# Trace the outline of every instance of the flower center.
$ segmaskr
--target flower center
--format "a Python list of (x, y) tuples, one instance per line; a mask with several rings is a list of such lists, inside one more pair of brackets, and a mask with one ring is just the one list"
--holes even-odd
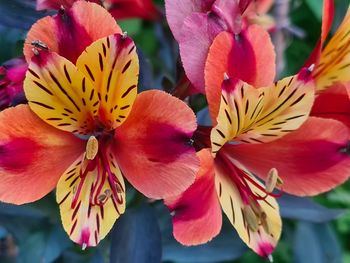
[(91, 136), (88, 140), (86, 146), (86, 152), (80, 168), (80, 182), (74, 191), (74, 195), (71, 207), (74, 208), (78, 201), (84, 186), (87, 187), (86, 182), (89, 176), (92, 176), (93, 183), (91, 185), (89, 199), (90, 205), (95, 206), (102, 206), (111, 198), (117, 209), (118, 205), (124, 202), (122, 193), (125, 192), (122, 182), (118, 179), (119, 171), (113, 154), (109, 151), (109, 147), (111, 140), (110, 134), (97, 136), (99, 137)]
[[(216, 158), (223, 164), (227, 171), (231, 171), (230, 177), (234, 183), (239, 193), (242, 200), (243, 206), (242, 213), (243, 211), (245, 222), (246, 220), (247, 225), (251, 231), (256, 232), (261, 225), (267, 233), (270, 233), (270, 228), (267, 221), (267, 216), (261, 207), (260, 202), (266, 200), (270, 196), (275, 198), (279, 198), (283, 192), (277, 194), (273, 193), (275, 187), (279, 187), (282, 185), (282, 181), (278, 175), (277, 169), (273, 168), (269, 171), (267, 178), (265, 187), (257, 182), (255, 178), (251, 175), (235, 166), (232, 162), (226, 155), (219, 152)], [(252, 190), (252, 186), (258, 190), (265, 195), (261, 195), (254, 190)]]

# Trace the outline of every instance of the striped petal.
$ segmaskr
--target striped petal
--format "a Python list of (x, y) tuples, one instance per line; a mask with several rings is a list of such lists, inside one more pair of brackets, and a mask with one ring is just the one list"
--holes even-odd
[(313, 82), (309, 81), (308, 74), (310, 73), (302, 71), (299, 75), (289, 77), (277, 82), (271, 87), (257, 89), (239, 80), (226, 79), (223, 83), (220, 109), (217, 119), (217, 126), (212, 130), (211, 137), (213, 154), (215, 153), (227, 142), (233, 140), (239, 143), (261, 143), (275, 140), (296, 129), (306, 120), (313, 104), (314, 96), (314, 89)]
[(86, 49), (77, 60), (77, 66), (93, 84), (100, 98), (99, 118), (106, 128), (113, 129), (121, 125), (127, 117), (131, 109), (137, 94), (137, 88), (139, 69), (139, 63), (134, 42), (127, 36), (116, 34), (99, 40), (95, 42)]
[(321, 54), (320, 60), (316, 67), (312, 76), (316, 79), (317, 89), (319, 92), (331, 86), (337, 82), (346, 82), (350, 81), (350, 15), (350, 7), (342, 23), (339, 27), (337, 31), (324, 49)]
[(83, 75), (70, 61), (54, 53), (45, 51), (41, 51), (37, 56), (33, 57), (28, 69), (24, 83), (24, 90), (29, 103), (30, 108), (43, 120), (49, 124), (59, 129), (81, 134), (90, 134), (94, 129), (94, 117), (98, 114), (99, 101), (98, 97), (90, 80)]
[[(282, 226), (278, 205), (275, 199), (270, 196), (266, 196), (266, 193), (260, 190), (260, 187), (264, 189), (264, 186), (245, 170), (246, 175), (250, 177), (254, 184), (249, 181), (246, 181), (247, 185), (255, 195), (262, 197), (262, 200), (252, 201), (248, 203), (243, 201), (240, 191), (232, 178), (228, 173), (229, 170), (227, 166), (217, 160), (216, 161), (216, 187), (222, 209), (231, 223), (237, 231), (241, 239), (254, 251), (261, 256), (268, 257), (270, 256), (276, 246), (281, 234)], [(239, 168), (234, 168), (239, 172)]]
[[(93, 161), (88, 162), (83, 155), (78, 158), (71, 167), (69, 167), (59, 181), (57, 187), (56, 198), (60, 208), (61, 217), (64, 229), (73, 241), (79, 244), (84, 248), (88, 246), (96, 246), (109, 232), (117, 219), (125, 210), (125, 185), (120, 171), (116, 164), (114, 156), (108, 153), (106, 159), (97, 158)], [(108, 161), (109, 165), (107, 167), (104, 161)], [(112, 193), (117, 190), (116, 194)]]

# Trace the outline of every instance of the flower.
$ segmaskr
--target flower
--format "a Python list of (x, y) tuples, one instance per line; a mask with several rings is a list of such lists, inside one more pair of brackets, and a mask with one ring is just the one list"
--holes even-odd
[[(155, 6), (151, 0), (93, 0), (89, 2), (93, 2), (103, 6), (112, 14), (114, 18), (118, 19), (137, 18), (141, 18), (147, 20), (155, 20), (160, 17), (160, 13)], [(37, 10), (58, 10), (63, 7), (64, 8), (69, 8), (76, 2), (82, 0), (37, 0)]]
[(0, 75), (3, 75), (3, 77), (0, 81), (0, 111), (11, 105), (14, 99), (15, 99), (23, 93), (23, 81), (25, 77), (25, 73), (27, 69), (27, 65), (24, 58), (14, 58), (4, 63), (4, 64), (0, 69)]
[[(206, 149), (198, 153), (202, 163), (201, 172), (198, 173), (196, 182), (177, 200), (166, 201), (171, 210), (175, 210), (174, 223), (174, 231), (180, 231), (180, 233), (175, 233), (180, 242), (187, 244), (200, 243), (212, 238), (221, 228), (221, 211), (217, 208), (219, 203), (243, 241), (257, 253), (262, 256), (270, 256), (280, 236), (282, 226), (277, 203), (272, 192), (279, 178), (274, 168), (271, 177), (272, 183), (263, 186), (244, 165), (235, 153), (235, 148), (241, 144), (258, 144), (265, 149), (265, 145), (297, 129), (307, 118), (312, 106), (314, 89), (313, 84), (310, 78), (310, 73), (306, 70), (293, 77), (286, 78), (269, 87), (258, 89), (237, 79), (233, 79), (226, 76), (222, 84), (222, 92), (219, 98), (221, 101), (214, 127), (210, 132), (212, 158)], [(196, 237), (193, 232), (182, 235), (184, 226), (189, 222), (183, 214), (187, 212), (191, 215), (197, 213), (201, 215), (193, 218), (207, 222), (212, 222), (212, 226), (204, 228), (203, 223), (193, 227), (191, 222), (187, 229), (209, 229)], [(200, 198), (210, 199), (202, 202), (207, 204), (208, 208), (204, 211), (196, 207), (198, 200), (190, 200), (187, 195), (194, 196), (193, 192), (197, 192), (199, 188), (206, 188), (206, 195)], [(215, 70), (210, 63), (210, 54), (207, 66), (208, 78)], [(216, 190), (217, 198), (213, 195)], [(199, 179), (205, 182), (198, 183)], [(214, 219), (209, 219), (210, 215)], [(193, 239), (187, 238), (193, 236)]]
[[(219, 204), (243, 241), (259, 255), (270, 257), (278, 241), (281, 230), (281, 221), (276, 200), (277, 195), (272, 191), (275, 187), (292, 194), (302, 196), (315, 195), (329, 190), (347, 180), (350, 174), (350, 161), (347, 153), (349, 130), (342, 122), (326, 118), (308, 117), (313, 106), (316, 80), (313, 67), (301, 70), (299, 74), (281, 80), (270, 86), (257, 88), (237, 79), (237, 71), (242, 70), (249, 77), (249, 67), (241, 66), (248, 61), (236, 59), (239, 54), (232, 56), (235, 51), (234, 45), (240, 42), (227, 32), (221, 32), (215, 39), (209, 50), (204, 72), (206, 92), (213, 129), (199, 128), (195, 137), (195, 144), (199, 150), (198, 155), (202, 164), (195, 183), (181, 195), (164, 200), (173, 215), (174, 235), (177, 240), (186, 245), (193, 245), (205, 243), (219, 233), (221, 226), (221, 216)], [(253, 76), (257, 75), (264, 76), (264, 71), (272, 70), (263, 64), (256, 67), (258, 74), (253, 72)], [(256, 177), (266, 182), (264, 186)]]
[[(233, 49), (232, 56), (246, 64), (237, 68), (237, 74), (232, 76), (241, 79), (246, 82), (257, 87), (270, 85), (273, 81), (275, 76), (275, 57), (274, 48), (268, 33), (260, 26), (247, 23), (242, 24), (242, 15), (250, 4), (255, 5), (252, 1), (229, 1), (219, 0), (215, 1), (211, 0), (204, 1), (190, 0), (165, 0), (167, 19), (170, 27), (175, 38), (179, 43), (181, 59), (187, 76), (198, 92), (205, 93), (204, 69), (210, 46), (218, 35), (226, 33), (227, 37), (233, 39)], [(251, 82), (256, 72), (256, 65), (263, 64), (272, 71), (267, 73), (256, 82)], [(253, 7), (251, 7), (248, 14), (251, 18)], [(261, 43), (264, 43), (264, 49), (260, 49)]]
[(0, 113), (1, 136), (0, 143), (0, 174), (2, 178), (0, 185), (0, 201), (19, 204), (38, 200), (48, 193), (57, 185), (56, 195), (60, 210), (63, 227), (72, 240), (83, 247), (96, 246), (106, 235), (112, 227), (115, 221), (125, 210), (125, 186), (123, 176), (137, 189), (150, 198), (163, 198), (181, 193), (192, 183), (198, 166), (195, 151), (189, 142), (196, 127), (195, 116), (187, 105), (175, 98), (161, 91), (147, 91), (137, 95), (137, 85), (139, 70), (138, 59), (134, 42), (128, 37), (119, 33), (97, 40), (87, 47), (77, 59), (75, 64), (54, 52), (44, 49), (36, 49), (29, 65), (24, 84), (25, 93), (29, 104), (7, 109)]

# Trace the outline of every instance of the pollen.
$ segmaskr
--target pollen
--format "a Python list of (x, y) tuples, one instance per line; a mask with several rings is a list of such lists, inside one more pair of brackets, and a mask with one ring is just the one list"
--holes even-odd
[(268, 174), (265, 187), (267, 193), (272, 193), (276, 186), (279, 187), (283, 184), (283, 183), (282, 179), (278, 176), (278, 172), (276, 168), (272, 168), (268, 173)]
[(86, 148), (86, 158), (89, 160), (93, 160), (96, 156), (98, 152), (98, 141), (95, 136), (90, 136), (87, 143)]

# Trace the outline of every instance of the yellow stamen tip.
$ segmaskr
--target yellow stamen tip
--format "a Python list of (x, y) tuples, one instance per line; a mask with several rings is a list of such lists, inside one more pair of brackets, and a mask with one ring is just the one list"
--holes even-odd
[(273, 191), (276, 186), (278, 187), (282, 185), (283, 183), (282, 179), (278, 176), (278, 172), (276, 168), (272, 168), (269, 172), (267, 177), (266, 184), (265, 188), (267, 193), (269, 193), (273, 192)]
[(95, 136), (90, 136), (90, 138), (88, 140), (86, 147), (86, 158), (89, 160), (93, 160), (96, 156), (98, 152), (98, 141)]

